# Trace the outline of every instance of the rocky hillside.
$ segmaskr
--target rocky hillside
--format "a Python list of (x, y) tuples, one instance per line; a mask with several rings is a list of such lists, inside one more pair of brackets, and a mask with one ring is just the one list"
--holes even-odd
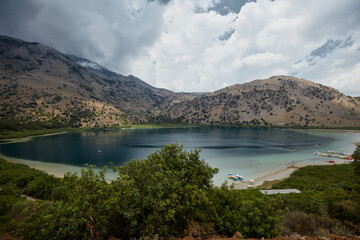
[(192, 94), (177, 94), (168, 90), (155, 88), (133, 76), (124, 76), (110, 71), (91, 61), (71, 55), (67, 55), (37, 43), (24, 41), (0, 35), (0, 94), (2, 99), (0, 103), (0, 117), (5, 118), (28, 118), (32, 120), (44, 120), (54, 122), (68, 122), (73, 126), (99, 126), (122, 125), (128, 122), (137, 123), (146, 122), (154, 118), (154, 114), (165, 105), (181, 100), (193, 98)]
[(169, 106), (162, 114), (166, 118), (175, 119), (179, 122), (183, 122), (195, 124), (218, 124), (263, 125), (281, 125), (322, 126), (336, 127), (339, 126), (360, 126), (360, 102), (358, 99), (346, 96), (335, 89), (305, 80), (286, 76), (276, 76), (263, 80), (258, 80), (243, 84), (232, 85), (216, 92), (203, 95), (194, 99)]
[(358, 99), (345, 96), (337, 90), (305, 80), (283, 76), (274, 77), (264, 80), (259, 80), (244, 84), (234, 85), (212, 93), (175, 93), (165, 89), (155, 88), (133, 76), (125, 76), (112, 72), (93, 62), (76, 56), (64, 54), (58, 51), (34, 42), (28, 42), (0, 35), (0, 118), (4, 121), (19, 120), (31, 122), (36, 121), (44, 121), (53, 126), (61, 126), (65, 125), (74, 127), (89, 126), (120, 126), (130, 123), (178, 123), (201, 124), (271, 125), (343, 126), (360, 126), (360, 103)]

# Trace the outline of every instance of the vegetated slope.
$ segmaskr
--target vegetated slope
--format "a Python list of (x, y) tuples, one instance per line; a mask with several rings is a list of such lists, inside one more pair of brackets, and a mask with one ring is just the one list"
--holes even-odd
[(46, 120), (52, 122), (67, 122), (72, 126), (95, 126), (122, 125), (127, 122), (137, 123), (151, 120), (157, 108), (164, 104), (169, 104), (173, 99), (192, 98), (190, 94), (177, 94), (167, 90), (155, 88), (133, 76), (125, 76), (112, 72), (89, 60), (65, 54), (37, 43), (24, 41), (0, 35), (0, 93), (1, 97), (0, 112), (2, 118), (29, 118), (33, 120)]
[(238, 84), (230, 86), (215, 92), (203, 95), (194, 99), (171, 105), (162, 113), (166, 118), (175, 119), (179, 122), (193, 123), (198, 124), (226, 124), (259, 125), (288, 125), (342, 127), (360, 126), (360, 102), (358, 99), (346, 96), (335, 89), (305, 80), (286, 76), (277, 76), (262, 80), (257, 80), (243, 84)]
[(58, 51), (35, 42), (28, 42), (0, 35), (0, 120), (21, 120), (25, 122), (42, 121), (53, 127), (110, 126), (120, 126), (129, 123), (178, 123), (201, 124), (264, 125), (274, 125), (278, 126), (287, 125), (343, 127), (360, 127), (360, 99), (345, 96), (335, 89), (308, 81), (291, 77), (279, 76), (264, 80), (257, 80), (249, 83), (234, 85), (212, 93), (175, 93), (165, 89), (156, 88), (131, 75), (125, 76), (112, 72), (101, 66), (86, 59), (71, 55), (64, 54)]

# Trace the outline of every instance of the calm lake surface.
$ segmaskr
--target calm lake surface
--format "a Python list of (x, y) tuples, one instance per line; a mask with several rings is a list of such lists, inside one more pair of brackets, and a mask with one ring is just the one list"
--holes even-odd
[(197, 127), (191, 128), (128, 129), (105, 131), (93, 131), (79, 132), (33, 138), (27, 142), (8, 143), (0, 144), (0, 153), (3, 157), (32, 165), (42, 165), (50, 172), (64, 173), (68, 171), (78, 171), (86, 163), (101, 167), (112, 162), (117, 166), (133, 159), (144, 159), (148, 155), (168, 144), (177, 142), (184, 145), (185, 150), (197, 148), (202, 148), (201, 157), (213, 167), (217, 167), (221, 170), (214, 179), (214, 183), (218, 185), (225, 181), (227, 173), (239, 174), (247, 178), (255, 178), (290, 165), (305, 165), (329, 160), (312, 154), (316, 151), (338, 150), (352, 153), (355, 148), (354, 142), (360, 142), (360, 136), (358, 132), (329, 130), (258, 129), (254, 128)]

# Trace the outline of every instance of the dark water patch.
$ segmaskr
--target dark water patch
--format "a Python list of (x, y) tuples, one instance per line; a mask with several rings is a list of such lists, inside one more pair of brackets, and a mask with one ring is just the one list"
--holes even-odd
[(196, 147), (194, 148), (209, 149), (234, 149), (238, 148), (249, 149), (253, 149), (264, 148), (264, 146), (260, 146), (244, 145), (240, 146), (240, 145), (238, 146), (202, 146)]
[(333, 141), (331, 138), (311, 135), (304, 132), (276, 129), (230, 128), (217, 128), (180, 128), (117, 130), (111, 131), (96, 131), (78, 132), (34, 138), (25, 142), (17, 142), (5, 144), (0, 144), (0, 153), (6, 156), (17, 158), (81, 166), (87, 163), (101, 167), (112, 162), (116, 165), (121, 165), (133, 159), (144, 159), (148, 155), (161, 148), (166, 144), (175, 143), (183, 144), (185, 149), (190, 150), (196, 148), (202, 148), (201, 157), (205, 159), (220, 159), (242, 157), (247, 157), (286, 153), (294, 149), (298, 152), (304, 150), (313, 149), (315, 144), (326, 145)]
[(141, 144), (124, 144), (125, 147), (134, 148), (161, 148), (164, 146), (162, 145), (157, 145)]

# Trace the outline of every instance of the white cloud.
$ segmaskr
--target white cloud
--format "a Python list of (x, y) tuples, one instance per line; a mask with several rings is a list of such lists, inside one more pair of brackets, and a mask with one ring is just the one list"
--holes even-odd
[(286, 57), (280, 54), (268, 53), (257, 53), (259, 54), (255, 54), (247, 56), (243, 59), (243, 63), (249, 66), (262, 67), (268, 67), (268, 66), (283, 62), (286, 60)]
[(92, 62), (84, 61), (78, 61), (77, 64), (82, 65), (80, 66), (92, 68), (97, 70), (101, 70), (102, 69), (101, 66), (96, 63)]
[[(0, 4), (0, 34), (6, 34), (32, 41), (37, 41), (68, 53), (79, 55), (124, 75), (132, 74), (157, 87), (161, 87), (176, 91), (213, 91), (231, 84), (242, 83), (256, 79), (266, 78), (278, 74), (290, 74), (334, 87), (345, 93), (360, 96), (360, 78), (359, 74), (360, 50), (360, 1), (356, 0), (314, 0), (259, 0), (255, 2), (240, 1), (236, 4), (222, 0), (213, 1), (209, 0), (172, 0), (166, 4), (161, 4), (157, 1), (137, 0), (109, 0), (105, 2), (84, 0), (72, 1), (21, 0), (17, 1), (3, 0)], [(327, 47), (332, 40), (339, 44), (334, 47)], [(352, 44), (345, 43), (350, 36)], [(315, 49), (317, 54), (311, 55)]]
[[(178, 91), (212, 91), (230, 84), (241, 83), (274, 75), (296, 73), (296, 76), (305, 78), (338, 88), (342, 91), (354, 94), (360, 95), (360, 89), (355, 91), (341, 83), (349, 81), (349, 85), (360, 84), (357, 67), (360, 60), (360, 52), (355, 49), (359, 47), (359, 28), (355, 23), (359, 18), (360, 10), (354, 10), (357, 1), (344, 1), (340, 3), (333, 1), (289, 1), (279, 0), (275, 1), (261, 0), (245, 4), (238, 14), (232, 12), (223, 16), (213, 11), (197, 14), (193, 11), (199, 6), (191, 0), (175, 0), (168, 5), (164, 13), (164, 28), (161, 35), (147, 53), (131, 62), (129, 71), (154, 85)], [(316, 65), (311, 66), (304, 60), (311, 52), (324, 44), (330, 39), (339, 39), (343, 41), (351, 35), (355, 43), (351, 48), (336, 49), (324, 59), (320, 59)], [(235, 30), (228, 40), (221, 41), (217, 39), (230, 29)], [(348, 71), (354, 75), (349, 76)]]

